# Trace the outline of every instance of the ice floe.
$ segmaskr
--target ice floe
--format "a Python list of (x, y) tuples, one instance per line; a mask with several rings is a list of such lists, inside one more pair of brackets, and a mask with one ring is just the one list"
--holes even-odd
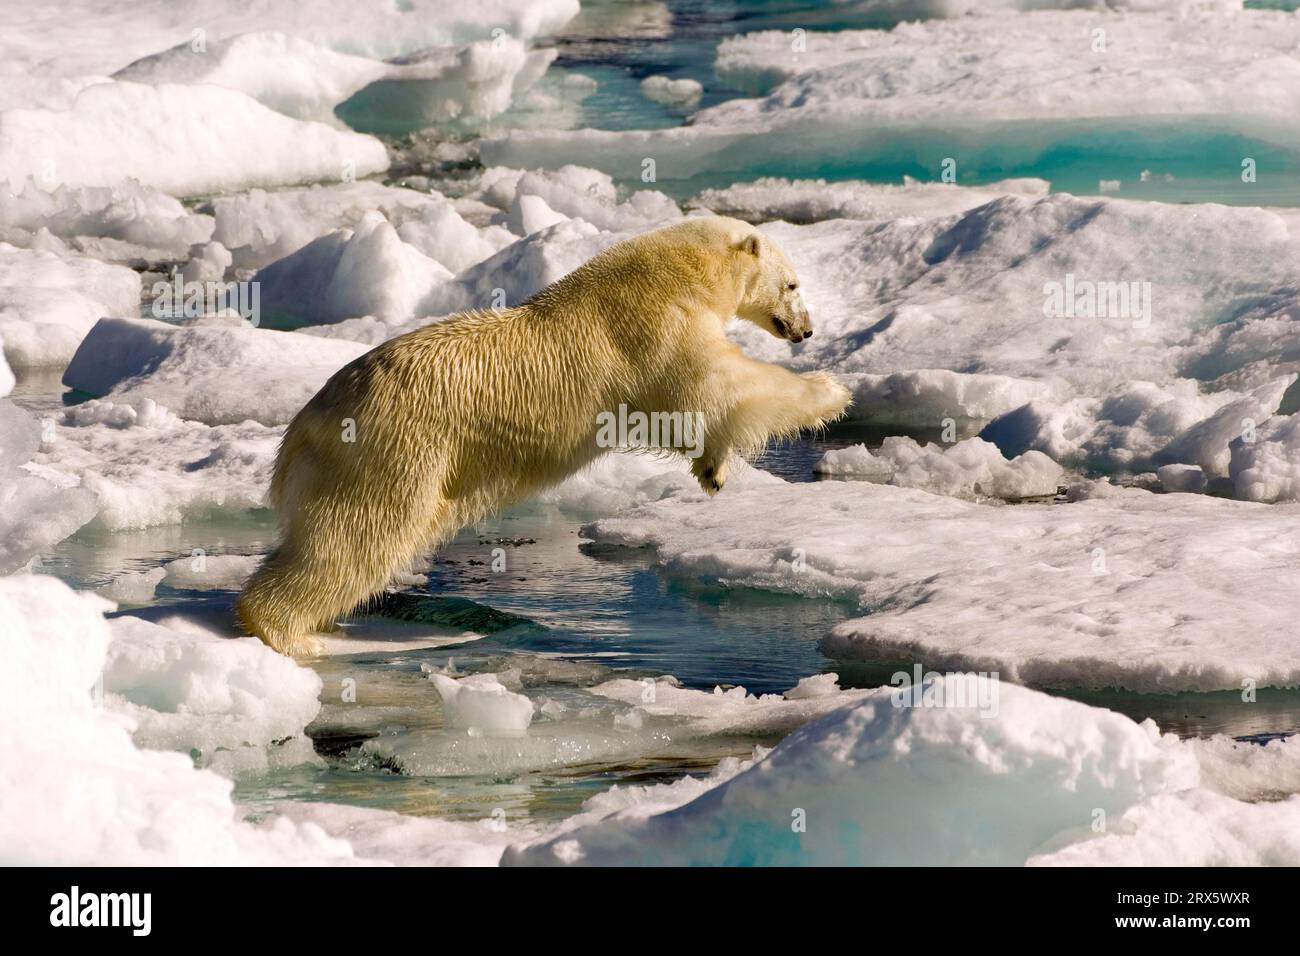
[(902, 185), (816, 180), (793, 180), (776, 177), (765, 177), (750, 182), (734, 183), (726, 187), (703, 190), (687, 205), (756, 223), (778, 220), (800, 224), (840, 218), (870, 220), (883, 220), (948, 216), (975, 208), (1003, 195), (1046, 196), (1050, 187), (1045, 180), (1031, 178), (999, 181), (983, 186), (959, 186), (953, 183), (921, 182), (906, 176)]
[(218, 425), (253, 421), (268, 425), (285, 425), (335, 371), (367, 350), (356, 343), (233, 324), (196, 324), (180, 326), (151, 319), (110, 318), (99, 321), (86, 337), (63, 376), (66, 386), (121, 404), (149, 398), (184, 419)]
[(1300, 816), (1300, 796), (1272, 804), (1247, 804), (1215, 791), (1213, 780), (1203, 781), (1194, 747), (1115, 713), (982, 678), (976, 680), (997, 702), (996, 710), (944, 704), (944, 696), (964, 675), (934, 677), (925, 687), (937, 704), (900, 706), (895, 690), (879, 691), (793, 733), (762, 759), (732, 769), (687, 802), (664, 799), (650, 814), (605, 798), (606, 814), (506, 851), (502, 862), (513, 865), (973, 865), (1150, 863), (1209, 865), (1294, 862), (1300, 855), (1295, 825)]
[[(110, 186), (128, 178), (177, 196), (192, 196), (253, 187), (321, 181), (337, 182), (386, 170), (389, 160), (383, 144), (368, 136), (290, 118), (241, 93), (214, 86), (115, 82), (88, 86), (67, 110), (15, 109), (0, 112), (0, 161), (12, 185), (31, 177), (43, 190), (64, 186)], [(182, 162), (159, 162), (157, 157), (169, 154), (178, 139), (199, 144)]]
[(654, 548), (658, 562), (671, 572), (746, 587), (853, 602), (865, 614), (837, 625), (821, 644), (828, 657), (845, 660), (921, 660), (937, 666), (992, 670), (1024, 683), (1052, 687), (1122, 687), (1144, 692), (1290, 686), (1300, 682), (1300, 648), (1290, 623), (1296, 608), (1276, 595), (1297, 593), (1300, 544), (1289, 531), (1297, 505), (1266, 506), (1186, 495), (1157, 495), (1134, 489), (1067, 505), (1029, 505), (995, 508), (913, 490), (860, 482), (823, 482), (725, 490), (709, 502), (673, 496), (588, 525), (583, 533), (606, 545)]

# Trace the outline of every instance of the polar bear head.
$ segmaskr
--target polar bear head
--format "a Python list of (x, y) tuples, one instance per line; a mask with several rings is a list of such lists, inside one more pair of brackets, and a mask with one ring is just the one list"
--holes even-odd
[(733, 249), (739, 261), (742, 293), (736, 311), (737, 316), (762, 328), (777, 337), (799, 342), (812, 336), (813, 332), (809, 315), (799, 291), (799, 281), (792, 264), (786, 255), (773, 241), (751, 226), (737, 223), (744, 227), (733, 234)]

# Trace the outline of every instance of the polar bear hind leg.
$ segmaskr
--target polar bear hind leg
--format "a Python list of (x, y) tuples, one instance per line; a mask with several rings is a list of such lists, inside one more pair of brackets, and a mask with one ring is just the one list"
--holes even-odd
[(428, 500), (428, 495), (412, 494), (406, 498), (389, 490), (377, 508), (375, 489), (353, 490), (346, 483), (298, 499), (300, 505), (292, 510), (281, 541), (248, 582), (236, 605), (240, 625), (281, 653), (302, 656), (320, 652), (320, 642), (312, 633), (333, 630), (336, 620), (385, 587), (395, 571), (405, 567), (432, 543), (456, 530), (442, 517), (448, 510), (443, 502)]

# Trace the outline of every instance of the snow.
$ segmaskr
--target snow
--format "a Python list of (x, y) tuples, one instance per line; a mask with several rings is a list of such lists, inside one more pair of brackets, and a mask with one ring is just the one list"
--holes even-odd
[(1008, 462), (994, 445), (975, 437), (945, 447), (934, 443), (922, 446), (906, 436), (889, 436), (874, 456), (863, 444), (827, 452), (813, 468), (817, 474), (830, 477), (848, 477), (882, 481), (899, 487), (918, 488), (937, 494), (971, 498), (986, 497), (1011, 500), (1054, 495), (1064, 470), (1041, 452), (1029, 451)]
[[(390, 162), (384, 146), (373, 138), (311, 122), (297, 120), (271, 110), (245, 94), (215, 86), (113, 82), (88, 86), (67, 109), (12, 109), (0, 112), (0, 165), (14, 188), (30, 177), (44, 190), (61, 186), (111, 186), (129, 178), (175, 196), (192, 196), (255, 187), (362, 177), (385, 170)], [(182, 162), (159, 162), (157, 157), (173, 154), (177, 141), (194, 144)]]
[(1300, 647), (1291, 624), (1298, 610), (1289, 598), (1300, 584), (1300, 539), (1290, 532), (1296, 505), (1266, 506), (1187, 495), (1156, 495), (1132, 489), (1067, 505), (1025, 505), (996, 508), (913, 490), (860, 482), (770, 483), (750, 488), (728, 488), (710, 501), (691, 496), (668, 497), (587, 525), (582, 533), (604, 545), (653, 548), (656, 562), (670, 573), (724, 584), (854, 602), (863, 614), (835, 626), (820, 647), (838, 661), (920, 659), (932, 665), (999, 671), (1007, 678), (1044, 687), (1120, 687), (1142, 692), (1241, 689), (1245, 680), (1260, 686), (1290, 686), (1300, 680)]
[(121, 405), (148, 399), (166, 407), (181, 418), (213, 425), (235, 424), (249, 420), (267, 425), (285, 425), (334, 372), (367, 350), (352, 342), (236, 325), (199, 323), (182, 327), (150, 319), (113, 318), (99, 321), (85, 338), (64, 375), (63, 384)]
[(3, 340), (6, 360), (13, 368), (62, 367), (71, 359), (83, 337), (102, 315), (137, 314), (141, 292), (141, 280), (133, 270), (79, 256), (61, 256), (47, 251), (24, 249), (0, 242), (0, 336)]

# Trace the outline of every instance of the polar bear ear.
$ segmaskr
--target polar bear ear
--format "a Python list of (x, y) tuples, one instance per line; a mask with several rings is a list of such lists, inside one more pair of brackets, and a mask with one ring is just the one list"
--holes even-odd
[(746, 235), (742, 236), (734, 246), (738, 251), (746, 253), (757, 258), (760, 254), (760, 244), (759, 235), (755, 232), (751, 232)]

